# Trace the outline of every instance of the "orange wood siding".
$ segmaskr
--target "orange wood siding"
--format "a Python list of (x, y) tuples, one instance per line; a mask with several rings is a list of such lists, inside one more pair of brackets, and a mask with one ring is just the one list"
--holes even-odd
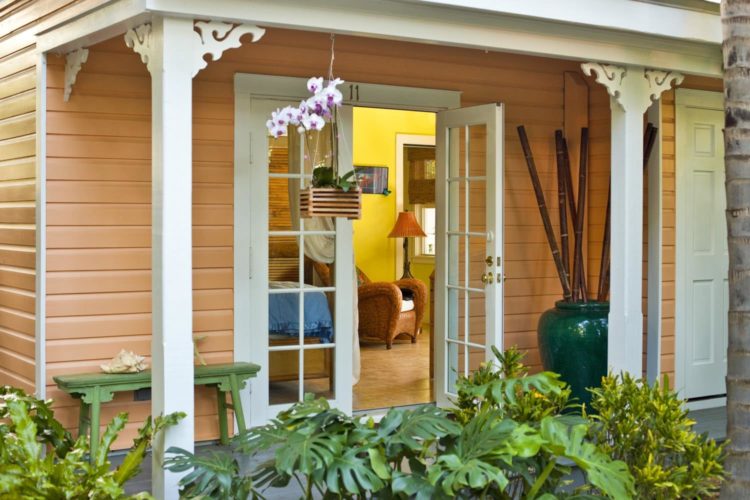
[[(74, 426), (78, 414), (72, 401), (53, 389), (51, 377), (56, 374), (93, 370), (123, 347), (150, 354), (150, 78), (141, 61), (117, 38), (91, 48), (89, 59), (79, 75), (70, 103), (62, 102), (63, 60), (49, 61), (48, 116), (48, 388), (59, 401), (60, 413), (67, 426)], [(563, 127), (563, 72), (580, 70), (576, 62), (341, 36), (337, 38), (335, 74), (347, 80), (463, 91), (463, 106), (499, 101), (506, 103), (506, 280), (505, 305), (506, 346), (516, 345), (528, 351), (527, 361), (535, 371), (540, 368), (535, 332), (538, 316), (561, 296), (516, 132), (516, 125), (525, 124), (549, 201), (555, 199), (554, 130)], [(238, 72), (305, 77), (324, 72), (328, 65), (329, 35), (270, 29), (262, 41), (229, 51), (197, 76), (194, 85), (194, 228), (195, 330), (210, 337), (200, 346), (209, 362), (232, 360), (233, 114), (233, 75)], [(592, 126), (590, 220), (590, 279), (595, 283), (609, 167), (609, 102), (604, 87), (592, 84), (590, 117)], [(197, 439), (216, 437), (213, 397), (201, 393), (197, 399)], [(149, 412), (149, 403), (133, 403), (127, 394), (105, 407), (105, 419), (122, 410), (131, 411), (134, 425)]]
[(14, 385), (32, 393), (35, 387), (35, 263), (36, 219), (35, 215), (36, 183), (36, 76), (35, 33), (65, 19), (82, 13), (103, 2), (102, 0), (42, 0), (36, 1), (18, 0), (0, 3), (0, 385)]

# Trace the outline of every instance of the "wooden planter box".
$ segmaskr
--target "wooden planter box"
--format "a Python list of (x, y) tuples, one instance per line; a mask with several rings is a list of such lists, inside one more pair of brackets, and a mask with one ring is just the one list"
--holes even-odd
[(302, 218), (319, 217), (345, 217), (349, 219), (360, 219), (361, 215), (361, 188), (352, 189), (347, 192), (336, 188), (316, 188), (310, 187), (300, 192), (300, 214)]

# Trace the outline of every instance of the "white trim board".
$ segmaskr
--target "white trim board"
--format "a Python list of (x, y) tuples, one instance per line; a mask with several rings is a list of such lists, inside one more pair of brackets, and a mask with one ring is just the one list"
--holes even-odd
[(484, 11), (490, 13), (500, 13), (590, 26), (605, 27), (609, 29), (652, 34), (657, 32), (662, 36), (681, 39), (698, 40), (711, 43), (720, 44), (722, 39), (720, 19), (718, 13), (682, 9), (671, 6), (619, 0), (576, 0), (572, 1), (550, 0), (523, 1), (513, 0), (409, 0), (413, 2), (424, 4), (428, 3)]
[(648, 243), (647, 266), (647, 348), (646, 377), (650, 384), (660, 379), (661, 369), (661, 336), (662, 314), (662, 217), (662, 141), (663, 135), (661, 98), (653, 103), (647, 112), (648, 121), (658, 127), (657, 137), (655, 141), (647, 167), (648, 193), (648, 204), (647, 239)]
[[(404, 163), (403, 150), (405, 145), (422, 145), (435, 146), (435, 135), (406, 134), (400, 133), (396, 133), (396, 160), (395, 164), (396, 188), (396, 217), (404, 208)], [(402, 275), (403, 271), (403, 249), (397, 246), (395, 253), (395, 272), (394, 276), (398, 277)], [(412, 257), (411, 263), (416, 262)], [(431, 262), (434, 264), (434, 257)], [(411, 243), (416, 245), (416, 242)]]
[(723, 93), (717, 92), (678, 88), (675, 92), (675, 340), (675, 377), (673, 384), (674, 389), (681, 390), (685, 385), (685, 375), (683, 371), (686, 356), (682, 332), (685, 328), (686, 313), (684, 304), (681, 298), (682, 283), (685, 272), (685, 252), (686, 244), (682, 221), (685, 212), (684, 203), (684, 198), (681, 194), (685, 182), (682, 170), (680, 166), (680, 155), (686, 140), (684, 131), (685, 121), (684, 114), (687, 108), (698, 108), (724, 112)]
[(37, 56), (36, 69), (36, 150), (35, 231), (36, 235), (35, 246), (35, 390), (36, 397), (42, 400), (46, 399), (46, 153), (47, 81), (47, 59), (46, 54), (42, 53)]

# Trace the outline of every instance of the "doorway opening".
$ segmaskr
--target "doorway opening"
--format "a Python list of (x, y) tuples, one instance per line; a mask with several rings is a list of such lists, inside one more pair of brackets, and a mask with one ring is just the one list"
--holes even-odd
[(435, 137), (436, 115), (432, 112), (356, 107), (353, 111), (353, 164), (363, 191), (361, 220), (355, 222), (353, 239), (356, 269), (359, 319), (356, 336), (360, 349), (360, 377), (353, 389), (353, 410), (361, 411), (434, 402), (434, 375), (433, 324), (436, 213), (435, 192)]

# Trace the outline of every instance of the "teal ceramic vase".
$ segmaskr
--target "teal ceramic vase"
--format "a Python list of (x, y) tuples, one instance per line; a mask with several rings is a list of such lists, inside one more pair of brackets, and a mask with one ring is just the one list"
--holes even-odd
[(584, 403), (588, 406), (592, 396), (586, 389), (590, 387), (599, 387), (603, 376), (607, 374), (607, 345), (609, 302), (595, 302), (577, 303), (557, 301), (554, 308), (543, 313), (539, 321), (537, 330), (540, 355), (545, 370), (559, 373), (562, 380), (569, 384), (576, 403)]

